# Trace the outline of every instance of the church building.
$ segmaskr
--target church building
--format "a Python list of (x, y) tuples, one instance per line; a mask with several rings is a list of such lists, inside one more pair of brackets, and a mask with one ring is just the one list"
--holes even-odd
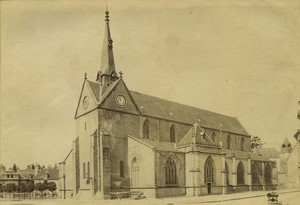
[(109, 24), (109, 12), (105, 11), (105, 31), (100, 69), (97, 73), (95, 81), (89, 79), (85, 76), (75, 116), (76, 134), (72, 149), (64, 161), (60, 163), (60, 189), (62, 197), (106, 199), (111, 199), (113, 192), (137, 191), (142, 192), (145, 197), (150, 198), (181, 196), (198, 196), (212, 194), (223, 194), (235, 192), (258, 190), (270, 190), (275, 188), (274, 181), (276, 177), (274, 161), (260, 158), (251, 154), (251, 137), (236, 118), (189, 106), (133, 91), (128, 88), (122, 77), (122, 72), (118, 73), (113, 53), (113, 44)]

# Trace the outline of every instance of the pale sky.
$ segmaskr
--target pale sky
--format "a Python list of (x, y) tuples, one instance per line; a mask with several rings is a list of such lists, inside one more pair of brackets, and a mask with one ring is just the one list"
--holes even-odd
[[(252, 0), (246, 1), (201, 1), (181, 0), (157, 1), (139, 0), (113, 1), (109, 1), (111, 31), (114, 42), (115, 63), (117, 71), (123, 71), (125, 82), (129, 89), (238, 118), (249, 134), (259, 136), (266, 143), (265, 147), (279, 147), (286, 136), (295, 145), (293, 135), (300, 126), (300, 121), (295, 118), (300, 107), (297, 103), (300, 99), (300, 5), (299, 0), (271, 1)], [(53, 164), (63, 161), (71, 148), (75, 130), (74, 116), (83, 80), (84, 73), (88, 72), (88, 79), (94, 80), (99, 69), (104, 29), (104, 21), (105, 1), (1, 1), (1, 160), (8, 168), (14, 163), (22, 167), (32, 163)]]

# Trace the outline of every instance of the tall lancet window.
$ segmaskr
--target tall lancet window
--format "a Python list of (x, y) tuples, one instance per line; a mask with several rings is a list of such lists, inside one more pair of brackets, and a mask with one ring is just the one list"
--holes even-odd
[(86, 177), (86, 166), (84, 162), (83, 164), (83, 179), (87, 178)]
[(227, 137), (227, 149), (231, 149), (231, 136), (229, 134)]
[(244, 173), (244, 166), (242, 162), (239, 162), (237, 169), (237, 184), (240, 185), (244, 185), (245, 183), (244, 176), (245, 178)]
[(215, 181), (215, 169), (214, 162), (211, 156), (209, 156), (206, 161), (204, 167), (204, 171), (205, 183), (214, 183)]
[(89, 179), (90, 175), (90, 162), (87, 162), (87, 176)]
[(176, 137), (175, 139), (176, 135), (175, 137), (176, 133), (175, 131), (175, 127), (173, 124), (170, 129), (170, 142), (176, 142)]
[(124, 161), (120, 161), (120, 177), (124, 177), (125, 176), (124, 173)]
[(260, 169), (257, 163), (256, 162), (254, 163), (253, 164), (251, 168), (252, 178), (252, 184), (257, 184), (255, 185), (261, 184)]
[(150, 125), (148, 120), (145, 120), (143, 126), (143, 138), (147, 138), (148, 139), (150, 135)]
[(245, 141), (244, 143), (244, 138), (241, 138), (241, 151), (244, 151), (244, 147)]
[(136, 158), (135, 157), (132, 161), (131, 168), (131, 186), (134, 187), (138, 187), (139, 185), (139, 167), (138, 162)]
[(173, 157), (169, 157), (166, 161), (165, 166), (165, 182), (166, 186), (176, 186), (177, 184), (177, 172), (176, 163)]
[(212, 134), (212, 141), (216, 143), (216, 135), (214, 131)]
[(269, 185), (272, 184), (272, 169), (270, 165), (268, 163), (265, 168), (265, 174), (264, 172), (265, 179), (265, 183)]

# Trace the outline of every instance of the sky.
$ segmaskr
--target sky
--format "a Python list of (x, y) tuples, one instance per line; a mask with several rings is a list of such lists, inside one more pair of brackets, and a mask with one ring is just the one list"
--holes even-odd
[[(265, 146), (279, 148), (286, 136), (295, 145), (293, 135), (300, 126), (300, 121), (295, 118), (300, 107), (297, 103), (300, 99), (300, 1), (223, 0), (219, 1), (173, 0), (158, 1), (136, 0), (117, 1), (109, 0), (108, 4), (110, 12), (110, 26), (113, 40), (116, 69), (124, 73), (123, 78), (129, 89), (143, 93), (235, 117), (240, 121), (250, 135), (258, 136), (265, 142)], [(1, 162), (10, 168), (14, 163), (22, 167), (35, 162), (45, 165), (62, 162), (72, 147), (72, 142), (75, 137), (75, 125), (74, 116), (85, 72), (90, 80), (94, 80), (99, 69), (104, 30), (104, 15), (106, 0), (88, 1), (55, 1), (14, 0), (0, 2), (1, 16), (1, 133)]]

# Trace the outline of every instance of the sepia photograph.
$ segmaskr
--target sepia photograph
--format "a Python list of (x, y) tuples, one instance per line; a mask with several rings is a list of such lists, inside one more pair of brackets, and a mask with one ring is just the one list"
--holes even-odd
[(154, 0), (0, 0), (0, 205), (64, 205), (75, 204), (92, 205), (101, 204), (122, 205), (185, 205), (189, 204), (234, 205), (300, 205), (300, 0)]

